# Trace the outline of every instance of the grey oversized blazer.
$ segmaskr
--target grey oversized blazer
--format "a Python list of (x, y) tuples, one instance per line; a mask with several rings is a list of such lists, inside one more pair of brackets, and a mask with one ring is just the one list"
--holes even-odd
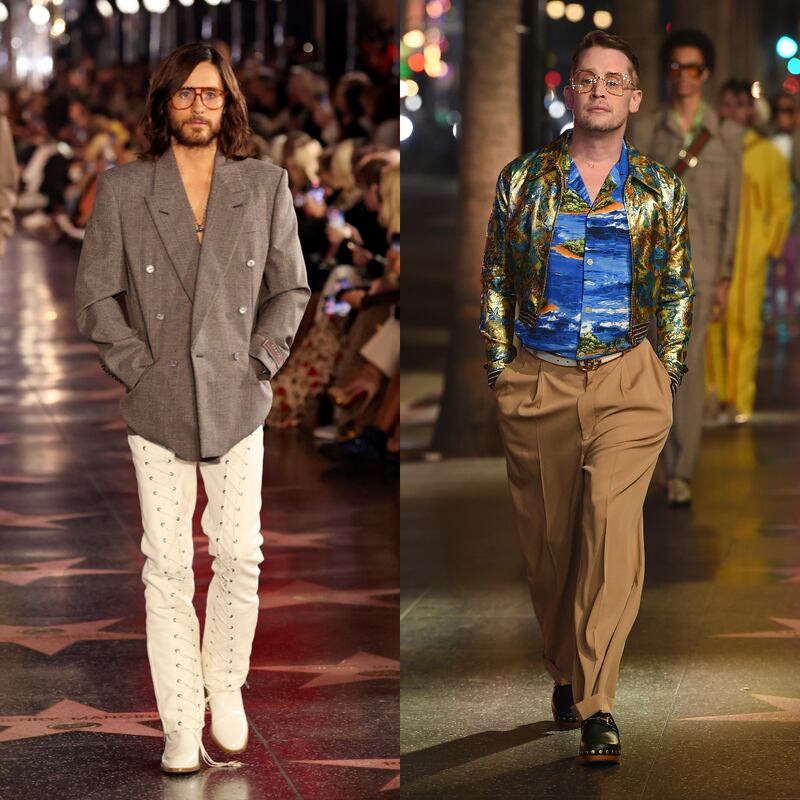
[(269, 380), (285, 362), (310, 294), (297, 231), (297, 221), (285, 169), (254, 159), (230, 160), (217, 152), (208, 204), (202, 247), (198, 244), (190, 206), (171, 147), (156, 161), (141, 160), (113, 168), (99, 176), (93, 212), (85, 234), (76, 281), (75, 298), (79, 330), (99, 347), (101, 366), (129, 389), (121, 401), (121, 411), (130, 428), (138, 434), (173, 451), (180, 458), (194, 461), (219, 457), (263, 422), (271, 406), (272, 394)]

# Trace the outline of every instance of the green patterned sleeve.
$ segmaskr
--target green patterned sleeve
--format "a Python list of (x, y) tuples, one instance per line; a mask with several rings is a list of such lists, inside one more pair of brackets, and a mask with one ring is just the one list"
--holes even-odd
[(675, 187), (671, 212), (672, 224), (666, 238), (666, 260), (661, 280), (658, 307), (656, 312), (658, 335), (657, 352), (670, 377), (674, 394), (687, 370), (685, 363), (692, 322), (692, 306), (695, 293), (691, 256), (691, 248), (688, 231), (688, 205), (686, 191), (682, 182), (675, 176)]
[(480, 330), (485, 341), (487, 362), (485, 366), (490, 386), (494, 386), (497, 377), (508, 362), (512, 361), (516, 354), (513, 339), (516, 298), (512, 265), (508, 257), (507, 228), (509, 211), (510, 171), (509, 165), (501, 173), (497, 182), (494, 202), (488, 225), (481, 280), (482, 288), (480, 322)]

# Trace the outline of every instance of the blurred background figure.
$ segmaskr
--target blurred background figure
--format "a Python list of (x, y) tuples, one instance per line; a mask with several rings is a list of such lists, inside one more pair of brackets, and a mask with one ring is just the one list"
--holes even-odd
[(16, 205), (19, 179), (17, 161), (13, 138), (7, 114), (8, 99), (5, 93), (0, 93), (0, 258), (5, 254), (7, 240), (13, 233), (15, 229), (15, 219), (13, 211)]
[(628, 134), (632, 143), (643, 153), (672, 168), (685, 184), (690, 205), (689, 224), (696, 296), (694, 301), (692, 330), (687, 359), (688, 372), (675, 398), (674, 421), (664, 452), (667, 475), (667, 498), (671, 505), (689, 505), (692, 500), (691, 483), (701, 439), (705, 385), (705, 340), (709, 323), (724, 316), (732, 273), (738, 214), (743, 131), (739, 125), (720, 118), (703, 97), (704, 85), (714, 71), (716, 53), (711, 39), (700, 31), (686, 29), (669, 34), (661, 49), (662, 68), (667, 81), (668, 101), (660, 110), (633, 119)]
[(785, 91), (776, 95), (772, 100), (771, 140), (785, 158), (790, 169), (791, 188), (793, 200), (793, 210), (789, 233), (786, 239), (783, 251), (770, 270), (769, 296), (765, 308), (768, 334), (784, 344), (798, 332), (797, 315), (800, 308), (800, 288), (797, 281), (798, 259), (800, 251), (800, 195), (797, 191), (800, 187), (800, 108), (794, 95)]
[(712, 322), (709, 332), (707, 371), (708, 384), (715, 387), (723, 422), (747, 423), (753, 413), (756, 389), (755, 379), (763, 332), (764, 298), (770, 262), (777, 269), (787, 236), (792, 208), (788, 161), (773, 142), (756, 131), (756, 106), (752, 91), (753, 81), (729, 79), (720, 90), (717, 106), (719, 115), (746, 128), (743, 146), (742, 178), (736, 246), (731, 285), (724, 319)]

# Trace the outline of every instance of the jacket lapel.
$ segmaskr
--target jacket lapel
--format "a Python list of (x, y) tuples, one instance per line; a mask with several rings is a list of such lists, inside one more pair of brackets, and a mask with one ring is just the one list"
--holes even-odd
[(207, 207), (206, 224), (200, 254), (194, 297), (191, 328), (191, 340), (193, 344), (213, 303), (228, 267), (244, 222), (244, 215), (241, 207), (246, 203), (249, 193), (239, 171), (239, 162), (227, 159), (218, 152), (216, 158), (214, 174)]
[(168, 254), (183, 289), (189, 300), (193, 301), (198, 241), (194, 227), (191, 209), (171, 146), (155, 163), (153, 189), (153, 193), (145, 198), (149, 211), (162, 242)]

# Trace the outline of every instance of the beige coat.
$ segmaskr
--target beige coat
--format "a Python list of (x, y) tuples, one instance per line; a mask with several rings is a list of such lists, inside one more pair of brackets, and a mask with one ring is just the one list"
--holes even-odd
[(135, 161), (102, 173), (82, 249), (75, 291), (78, 328), (98, 346), (102, 367), (129, 389), (120, 403), (123, 415), (132, 431), (190, 461), (219, 457), (263, 422), (270, 408), (272, 396), (269, 380), (285, 362), (310, 294), (297, 232), (297, 221), (285, 169), (253, 159), (229, 160), (217, 153), (202, 245), (197, 242), (192, 213), (172, 149), (156, 161)]
[[(738, 216), (744, 129), (735, 123), (720, 120), (714, 111), (706, 107), (702, 122), (711, 135), (698, 157), (697, 165), (684, 171), (681, 176), (687, 192), (689, 211), (689, 227), (695, 283), (700, 293), (721, 278), (730, 278), (735, 248)], [(674, 165), (683, 146), (683, 135), (666, 106), (657, 111), (643, 116), (634, 115), (629, 119), (628, 136), (633, 144), (645, 155), (669, 167)]]

